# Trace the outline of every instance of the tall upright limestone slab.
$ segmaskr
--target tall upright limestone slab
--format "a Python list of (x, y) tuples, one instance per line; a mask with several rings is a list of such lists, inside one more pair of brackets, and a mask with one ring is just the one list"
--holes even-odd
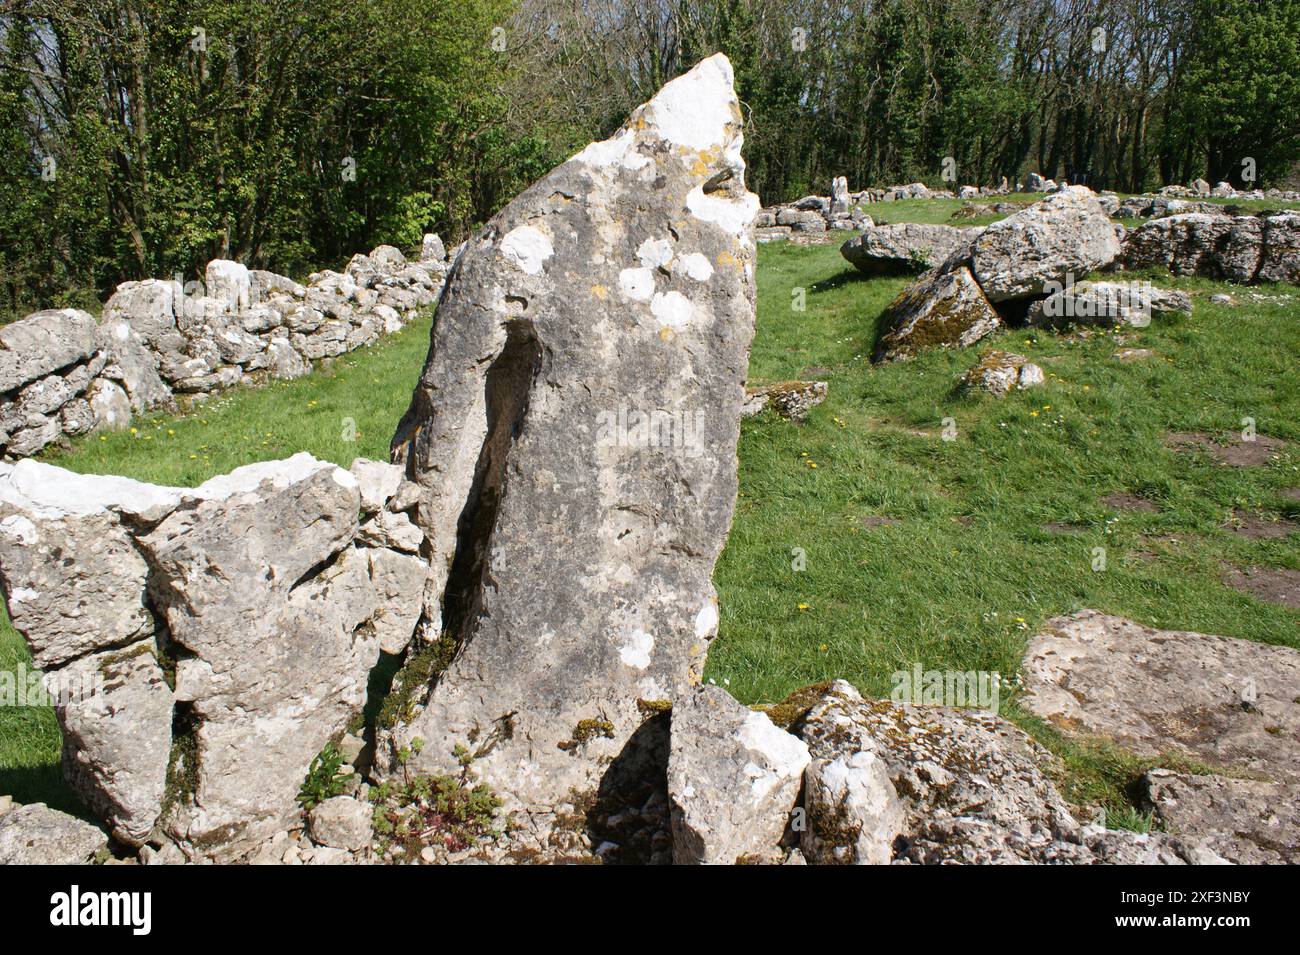
[(425, 369), (392, 447), (424, 494), (418, 513), (431, 549), (431, 572), (425, 591), (426, 637), (440, 656), (454, 655), (410, 719), (387, 739), (390, 754), (418, 737), (423, 743), (410, 768), (453, 770), (457, 746), (475, 755), (475, 771), (515, 804), (546, 804), (593, 787), (644, 718), (639, 702), (672, 700), (696, 683), (719, 619), (711, 572), (729, 529), (737, 486), (735, 449), (755, 308), (753, 222), (759, 201), (745, 187), (740, 113), (729, 62), (718, 54), (667, 85), (608, 140), (590, 145), (517, 197), (468, 244), (454, 266), (436, 317)]

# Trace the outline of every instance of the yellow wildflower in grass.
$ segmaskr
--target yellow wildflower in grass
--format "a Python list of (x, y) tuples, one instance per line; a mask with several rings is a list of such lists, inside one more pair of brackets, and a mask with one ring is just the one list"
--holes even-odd
[(810, 609), (810, 604), (802, 602), (798, 604), (798, 609), (802, 611)]

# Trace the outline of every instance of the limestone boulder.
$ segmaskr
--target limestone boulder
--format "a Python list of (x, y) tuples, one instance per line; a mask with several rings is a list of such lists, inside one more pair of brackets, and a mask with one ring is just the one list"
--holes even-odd
[(325, 800), (313, 808), (308, 815), (308, 831), (311, 838), (317, 845), (355, 852), (366, 848), (373, 840), (373, 808), (367, 803), (349, 796), (337, 796)]
[(1164, 268), (1176, 274), (1197, 275), (1243, 283), (1254, 281), (1260, 268), (1264, 233), (1263, 220), (1252, 216), (1228, 216), (1199, 213), (1185, 213), (1157, 219), (1143, 224), (1126, 235), (1123, 259), (1126, 268)]
[(913, 357), (920, 349), (928, 347), (966, 347), (997, 330), (1003, 324), (968, 268), (963, 265), (931, 270), (906, 289), (887, 307), (881, 326), (887, 329), (875, 351), (875, 361), (894, 361)]
[(980, 230), (936, 224), (905, 223), (894, 225), (877, 225), (846, 241), (841, 247), (841, 255), (861, 272), (871, 276), (917, 273), (939, 265), (968, 244)]
[(154, 621), (146, 599), (147, 563), (134, 547), (131, 524), (135, 519), (156, 519), (177, 506), (181, 489), (159, 487), (119, 477), (77, 474), (26, 459), (13, 465), (0, 465), (0, 574), (13, 626), (25, 635), (36, 666), (52, 670), (83, 656), (153, 636)]
[(1049, 282), (1063, 283), (1068, 275), (1080, 280), (1089, 273), (1109, 265), (1119, 256), (1121, 249), (1114, 227), (1092, 191), (1075, 185), (1055, 193), (1023, 210), (985, 228), (973, 245), (971, 271), (988, 300), (995, 303), (1038, 296)]
[(98, 851), (108, 846), (105, 834), (95, 826), (62, 812), (51, 809), (40, 802), (16, 807), (0, 816), (0, 865), (76, 865), (89, 864)]
[(59, 682), (69, 689), (85, 690), (55, 704), (63, 734), (63, 776), (118, 840), (129, 845), (141, 845), (154, 829), (164, 798), (171, 745), (174, 695), (160, 666), (155, 638), (151, 637), (129, 646), (84, 656), (59, 671)]
[[(808, 745), (814, 767), (837, 767), (810, 794), (804, 851), (813, 861), (908, 864), (1095, 864), (1185, 864), (1223, 861), (1197, 841), (1162, 834), (1142, 835), (1080, 826), (1051, 780), (1052, 757), (1017, 727), (993, 713), (975, 710), (864, 699), (849, 683), (838, 682), (797, 692), (779, 708), (792, 712), (792, 728)], [(882, 765), (900, 805), (895, 807), (876, 764)]]
[(787, 827), (809, 759), (807, 745), (773, 724), (767, 715), (744, 707), (719, 687), (708, 686), (675, 701), (672, 714), (667, 786), (671, 803), (674, 863), (681, 864), (727, 864), (773, 859)]
[(1267, 781), (1219, 776), (1190, 775), (1157, 768), (1145, 774), (1139, 784), (1142, 799), (1165, 831), (1199, 840), (1220, 856), (1235, 864), (1296, 864), (1300, 859), (1300, 783)]
[(144, 342), (155, 344), (162, 336), (176, 331), (177, 325), (176, 317), (183, 294), (181, 284), (172, 280), (149, 279), (120, 284), (104, 306), (101, 321), (106, 327), (125, 322)]
[(246, 266), (231, 260), (217, 259), (209, 262), (205, 272), (207, 298), (219, 303), (221, 311), (233, 313), (249, 308), (252, 303), (252, 289), (250, 273)]
[(1155, 318), (1176, 315), (1191, 315), (1193, 299), (1185, 292), (1155, 288), (1147, 282), (1086, 282), (1072, 283), (1033, 303), (1029, 308), (1026, 319), (1027, 324), (1045, 327), (1058, 327), (1072, 324), (1087, 325), (1146, 327)]
[(23, 319), (0, 327), (0, 392), (10, 391), (89, 358), (98, 347), (98, 326), (92, 315), (76, 309), (59, 309), (36, 312)]
[[(454, 771), (457, 745), (474, 752), (476, 773), (512, 803), (555, 802), (596, 788), (606, 767), (645, 719), (636, 700), (674, 700), (696, 684), (719, 618), (711, 573), (729, 527), (737, 488), (735, 447), (754, 312), (754, 246), (750, 228), (759, 200), (745, 188), (740, 109), (729, 62), (718, 54), (668, 84), (609, 140), (591, 144), (510, 202), (459, 254), (440, 304), (425, 369), (393, 442), (393, 455), (424, 490), (417, 513), (430, 555), (425, 641), (450, 641), (453, 660), (417, 700), (417, 714), (383, 740), (380, 762), (416, 736), (425, 741), (412, 769)], [(610, 729), (593, 735), (578, 731), (594, 719)]]
[(1285, 282), (1300, 285), (1300, 213), (1291, 212), (1272, 216), (1264, 219), (1262, 240), (1263, 248), (1260, 265), (1256, 278), (1261, 281)]
[(963, 376), (962, 385), (965, 390), (982, 392), (998, 397), (1004, 397), (1013, 390), (1034, 387), (1043, 383), (1045, 379), (1042, 369), (1024, 356), (999, 350), (991, 350), (971, 369)]
[(1030, 712), (1060, 727), (1064, 733), (1104, 737), (1133, 752), (1153, 757), (1171, 752), (1210, 766), (1237, 769), (1279, 779), (1300, 777), (1300, 650), (1221, 636), (1155, 629), (1118, 617), (1089, 610), (1050, 620), (1028, 646), (1023, 664), (1024, 704)]

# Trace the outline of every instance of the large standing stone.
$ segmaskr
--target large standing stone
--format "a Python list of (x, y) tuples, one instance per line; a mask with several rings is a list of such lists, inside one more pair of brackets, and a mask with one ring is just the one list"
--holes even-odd
[(1125, 619), (1089, 610), (1048, 621), (1029, 645), (1024, 662), (1024, 705), (1033, 713), (1061, 727), (1067, 733), (1107, 737), (1126, 748), (1149, 757), (1175, 752), (1213, 766), (1232, 767), (1277, 777), (1300, 778), (1300, 653), (1292, 648), (1193, 632), (1156, 630)]
[(971, 270), (987, 298), (992, 302), (1033, 297), (1041, 293), (1048, 282), (1063, 282), (1068, 274), (1080, 280), (1088, 273), (1108, 265), (1120, 254), (1121, 247), (1112, 223), (1090, 189), (1076, 186), (1055, 193), (1025, 209), (987, 227), (974, 243)]
[(679, 864), (733, 864), (743, 859), (767, 860), (775, 854), (789, 821), (809, 759), (807, 745), (773, 724), (767, 715), (744, 707), (719, 687), (705, 687), (676, 701), (672, 715), (668, 786), (671, 801), (674, 861)]
[[(425, 492), (418, 514), (432, 550), (427, 636), (455, 644), (455, 659), (433, 684), (426, 706), (388, 742), (398, 746), (417, 736), (426, 742), (413, 768), (454, 770), (457, 745), (476, 755), (475, 770), (496, 789), (518, 801), (558, 802), (572, 790), (589, 791), (644, 718), (636, 701), (677, 699), (696, 683), (719, 617), (710, 574), (729, 528), (737, 485), (735, 447), (754, 312), (754, 248), (750, 227), (759, 202), (745, 187), (740, 114), (729, 61), (717, 54), (667, 85), (611, 139), (592, 144), (516, 198), (458, 256), (439, 307), (426, 366), (392, 448)], [(595, 720), (602, 732), (583, 733)]]

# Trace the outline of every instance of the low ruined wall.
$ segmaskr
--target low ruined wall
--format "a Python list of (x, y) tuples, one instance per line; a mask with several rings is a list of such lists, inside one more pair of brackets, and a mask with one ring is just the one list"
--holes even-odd
[(418, 502), (400, 467), (358, 458), (349, 471), (300, 453), (289, 459), (248, 465), (191, 489), (155, 486), (115, 476), (82, 475), (32, 460), (0, 465), (0, 581), (14, 626), (24, 637), (49, 689), (63, 734), (65, 779), (122, 844), (176, 845), (187, 858), (234, 859), (298, 818), (296, 797), (315, 755), (360, 717), (370, 672), (383, 652), (399, 654), (417, 628), (426, 565), (423, 535), (410, 517)]
[(309, 372), (313, 361), (349, 352), (401, 328), (440, 295), (449, 263), (441, 240), (427, 235), (419, 261), (407, 261), (398, 249), (382, 245), (367, 255), (355, 255), (343, 273), (328, 271), (311, 274), (306, 284), (226, 260), (209, 262), (203, 283), (155, 279), (121, 284), (105, 305), (101, 319), (76, 309), (42, 311), (0, 328), (0, 456), (10, 459), (33, 455), (65, 435), (76, 436), (98, 428), (124, 428), (134, 416), (171, 404), (181, 395), (200, 397), (247, 382), (296, 378)]

